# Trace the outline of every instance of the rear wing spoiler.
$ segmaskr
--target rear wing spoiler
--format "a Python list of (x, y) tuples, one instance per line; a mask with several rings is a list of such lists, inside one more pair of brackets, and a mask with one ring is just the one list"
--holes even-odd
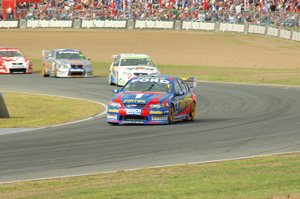
[(197, 85), (197, 81), (196, 77), (190, 77), (186, 78), (182, 78), (188, 85), (190, 88), (195, 88)]

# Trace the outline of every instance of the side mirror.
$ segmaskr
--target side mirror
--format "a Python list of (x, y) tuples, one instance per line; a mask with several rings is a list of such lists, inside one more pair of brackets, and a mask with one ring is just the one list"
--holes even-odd
[(180, 92), (176, 93), (176, 96), (183, 96), (184, 94), (184, 92), (182, 91), (178, 91)]
[(113, 89), (113, 93), (119, 93), (119, 89)]
[(88, 61), (91, 61), (91, 58), (87, 58)]

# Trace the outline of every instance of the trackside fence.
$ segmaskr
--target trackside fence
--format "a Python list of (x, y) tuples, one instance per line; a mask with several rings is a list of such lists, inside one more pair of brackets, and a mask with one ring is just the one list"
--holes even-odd
[(234, 32), (248, 34), (257, 34), (281, 38), (284, 39), (296, 41), (300, 42), (300, 31), (296, 30), (289, 30), (282, 27), (274, 27), (266, 25), (242, 24), (236, 24), (220, 22), (208, 22), (192, 21), (174, 20), (170, 21), (154, 20), (135, 20), (131, 19), (123, 20), (112, 20), (108, 19), (104, 20), (83, 19), (65, 20), (28, 20), (23, 19), (19, 20), (5, 21), (0, 21), (0, 29), (9, 29), (18, 28), (22, 29), (43, 28), (63, 28), (86, 29), (152, 29), (175, 30), (191, 30), (206, 31), (229, 32)]

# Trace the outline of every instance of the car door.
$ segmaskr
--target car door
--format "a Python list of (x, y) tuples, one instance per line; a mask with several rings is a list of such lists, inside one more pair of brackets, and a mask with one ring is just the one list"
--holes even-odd
[(184, 114), (189, 113), (190, 110), (187, 110), (188, 107), (190, 107), (190, 105), (192, 102), (192, 92), (191, 94), (189, 86), (182, 80), (182, 79), (178, 79), (178, 82), (181, 88), (184, 93), (182, 96), (182, 98), (180, 102), (181, 103), (180, 106), (180, 112)]
[(179, 115), (182, 111), (183, 100), (184, 100), (185, 95), (184, 91), (180, 85), (180, 84), (177, 80), (177, 78), (174, 82), (174, 98), (173, 102), (175, 110), (175, 116)]

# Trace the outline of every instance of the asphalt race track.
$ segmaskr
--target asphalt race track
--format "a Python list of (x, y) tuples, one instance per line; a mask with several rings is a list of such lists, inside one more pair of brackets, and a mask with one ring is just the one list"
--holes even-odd
[[(0, 134), (0, 182), (91, 173), (130, 169), (193, 162), (199, 162), (285, 152), (300, 151), (300, 88), (292, 87), (284, 87), (210, 83), (199, 83), (197, 89), (197, 121), (178, 123), (171, 125), (143, 126), (111, 126), (106, 123), (105, 118), (97, 118), (84, 122), (62, 126), (16, 133)], [(0, 76), (0, 90), (22, 91), (69, 96), (99, 101), (106, 104), (113, 94), (111, 90), (115, 87), (108, 86), (107, 78), (75, 78), (69, 79), (43, 78), (37, 74), (32, 75), (8, 75)]]

